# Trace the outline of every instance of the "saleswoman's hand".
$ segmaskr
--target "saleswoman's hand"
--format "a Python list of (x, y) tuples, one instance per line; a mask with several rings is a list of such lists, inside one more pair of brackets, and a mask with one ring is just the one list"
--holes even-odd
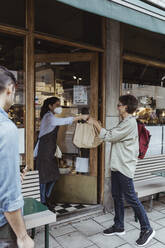
[(78, 115), (80, 116), (76, 116), (74, 119), (74, 121), (78, 121), (82, 120), (87, 121), (89, 119), (89, 115)]

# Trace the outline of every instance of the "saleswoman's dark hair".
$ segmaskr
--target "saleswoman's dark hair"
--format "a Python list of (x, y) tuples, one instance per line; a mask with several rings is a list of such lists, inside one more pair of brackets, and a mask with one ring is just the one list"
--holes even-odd
[(2, 66), (0, 66), (0, 93), (5, 90), (6, 87), (10, 84), (16, 85), (16, 79), (13, 73), (9, 71), (6, 67)]
[(127, 113), (132, 114), (134, 113), (138, 106), (138, 101), (135, 96), (128, 94), (127, 95), (123, 95), (119, 97), (119, 101), (123, 104), (121, 105), (127, 105), (127, 110), (126, 108)]
[(42, 108), (41, 106), (40, 118), (42, 119), (45, 114), (50, 110), (49, 107), (49, 105), (52, 105), (59, 101), (60, 101), (60, 99), (56, 97), (49, 97), (51, 98), (47, 98), (44, 102)]

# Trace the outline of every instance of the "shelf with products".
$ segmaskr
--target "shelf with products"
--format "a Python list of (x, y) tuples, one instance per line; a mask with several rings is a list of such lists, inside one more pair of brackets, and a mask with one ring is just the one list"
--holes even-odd
[(156, 109), (148, 108), (142, 107), (144, 108), (140, 108), (136, 114), (136, 117), (143, 123), (148, 126), (157, 126), (164, 125), (165, 123), (165, 108), (161, 109)]
[(24, 126), (24, 118), (25, 110), (25, 106), (21, 104), (16, 104), (12, 105), (8, 112), (9, 118), (16, 124), (18, 128), (23, 128)]
[[(59, 159), (59, 166), (60, 174), (66, 174), (74, 176), (81, 174), (85, 175), (89, 175), (90, 171), (89, 170), (89, 149), (84, 149), (82, 150), (86, 150), (86, 156), (80, 156), (80, 151), (77, 152), (79, 153), (63, 153), (63, 155), (61, 159)], [(83, 149), (79, 149), (77, 150), (81, 150)]]
[(144, 96), (140, 96), (136, 97), (138, 98), (139, 105), (135, 115), (140, 121), (149, 126), (158, 126), (164, 124), (165, 124), (165, 107), (160, 101), (161, 98), (156, 98), (146, 95)]
[(42, 91), (36, 91), (36, 93), (40, 93), (46, 95), (54, 95), (54, 92), (50, 92)]
[[(127, 88), (123, 87), (122, 92), (123, 95), (128, 94), (128, 93), (134, 95), (138, 100), (138, 108), (135, 114), (134, 115), (142, 122), (146, 125), (149, 126), (157, 126), (164, 125), (165, 123), (165, 103), (164, 99), (165, 91), (165, 87), (160, 87), (162, 86), (143, 84), (144, 85), (131, 83), (131, 88)], [(122, 85), (125, 86), (125, 83)]]

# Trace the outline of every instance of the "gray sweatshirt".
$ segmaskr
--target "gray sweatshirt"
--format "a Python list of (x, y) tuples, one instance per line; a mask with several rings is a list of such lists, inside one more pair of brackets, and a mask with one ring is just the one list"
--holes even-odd
[(104, 140), (105, 141), (111, 142), (110, 167), (111, 166), (111, 171), (118, 171), (130, 178), (133, 178), (134, 176), (135, 171), (138, 157), (139, 149), (138, 136), (138, 132), (136, 119), (132, 116), (130, 115), (123, 120), (115, 127), (109, 130), (102, 128), (100, 134), (100, 138)]

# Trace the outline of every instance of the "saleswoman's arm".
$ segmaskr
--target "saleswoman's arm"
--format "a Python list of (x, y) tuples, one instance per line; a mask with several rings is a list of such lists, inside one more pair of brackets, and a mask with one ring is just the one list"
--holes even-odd
[(80, 120), (84, 120), (86, 121), (89, 117), (89, 115), (81, 115), (74, 117), (68, 117), (64, 118), (58, 117), (51, 115), (50, 115), (48, 120), (46, 120), (47, 124), (53, 125), (56, 126), (70, 125), (71, 124), (74, 122), (76, 122)]

